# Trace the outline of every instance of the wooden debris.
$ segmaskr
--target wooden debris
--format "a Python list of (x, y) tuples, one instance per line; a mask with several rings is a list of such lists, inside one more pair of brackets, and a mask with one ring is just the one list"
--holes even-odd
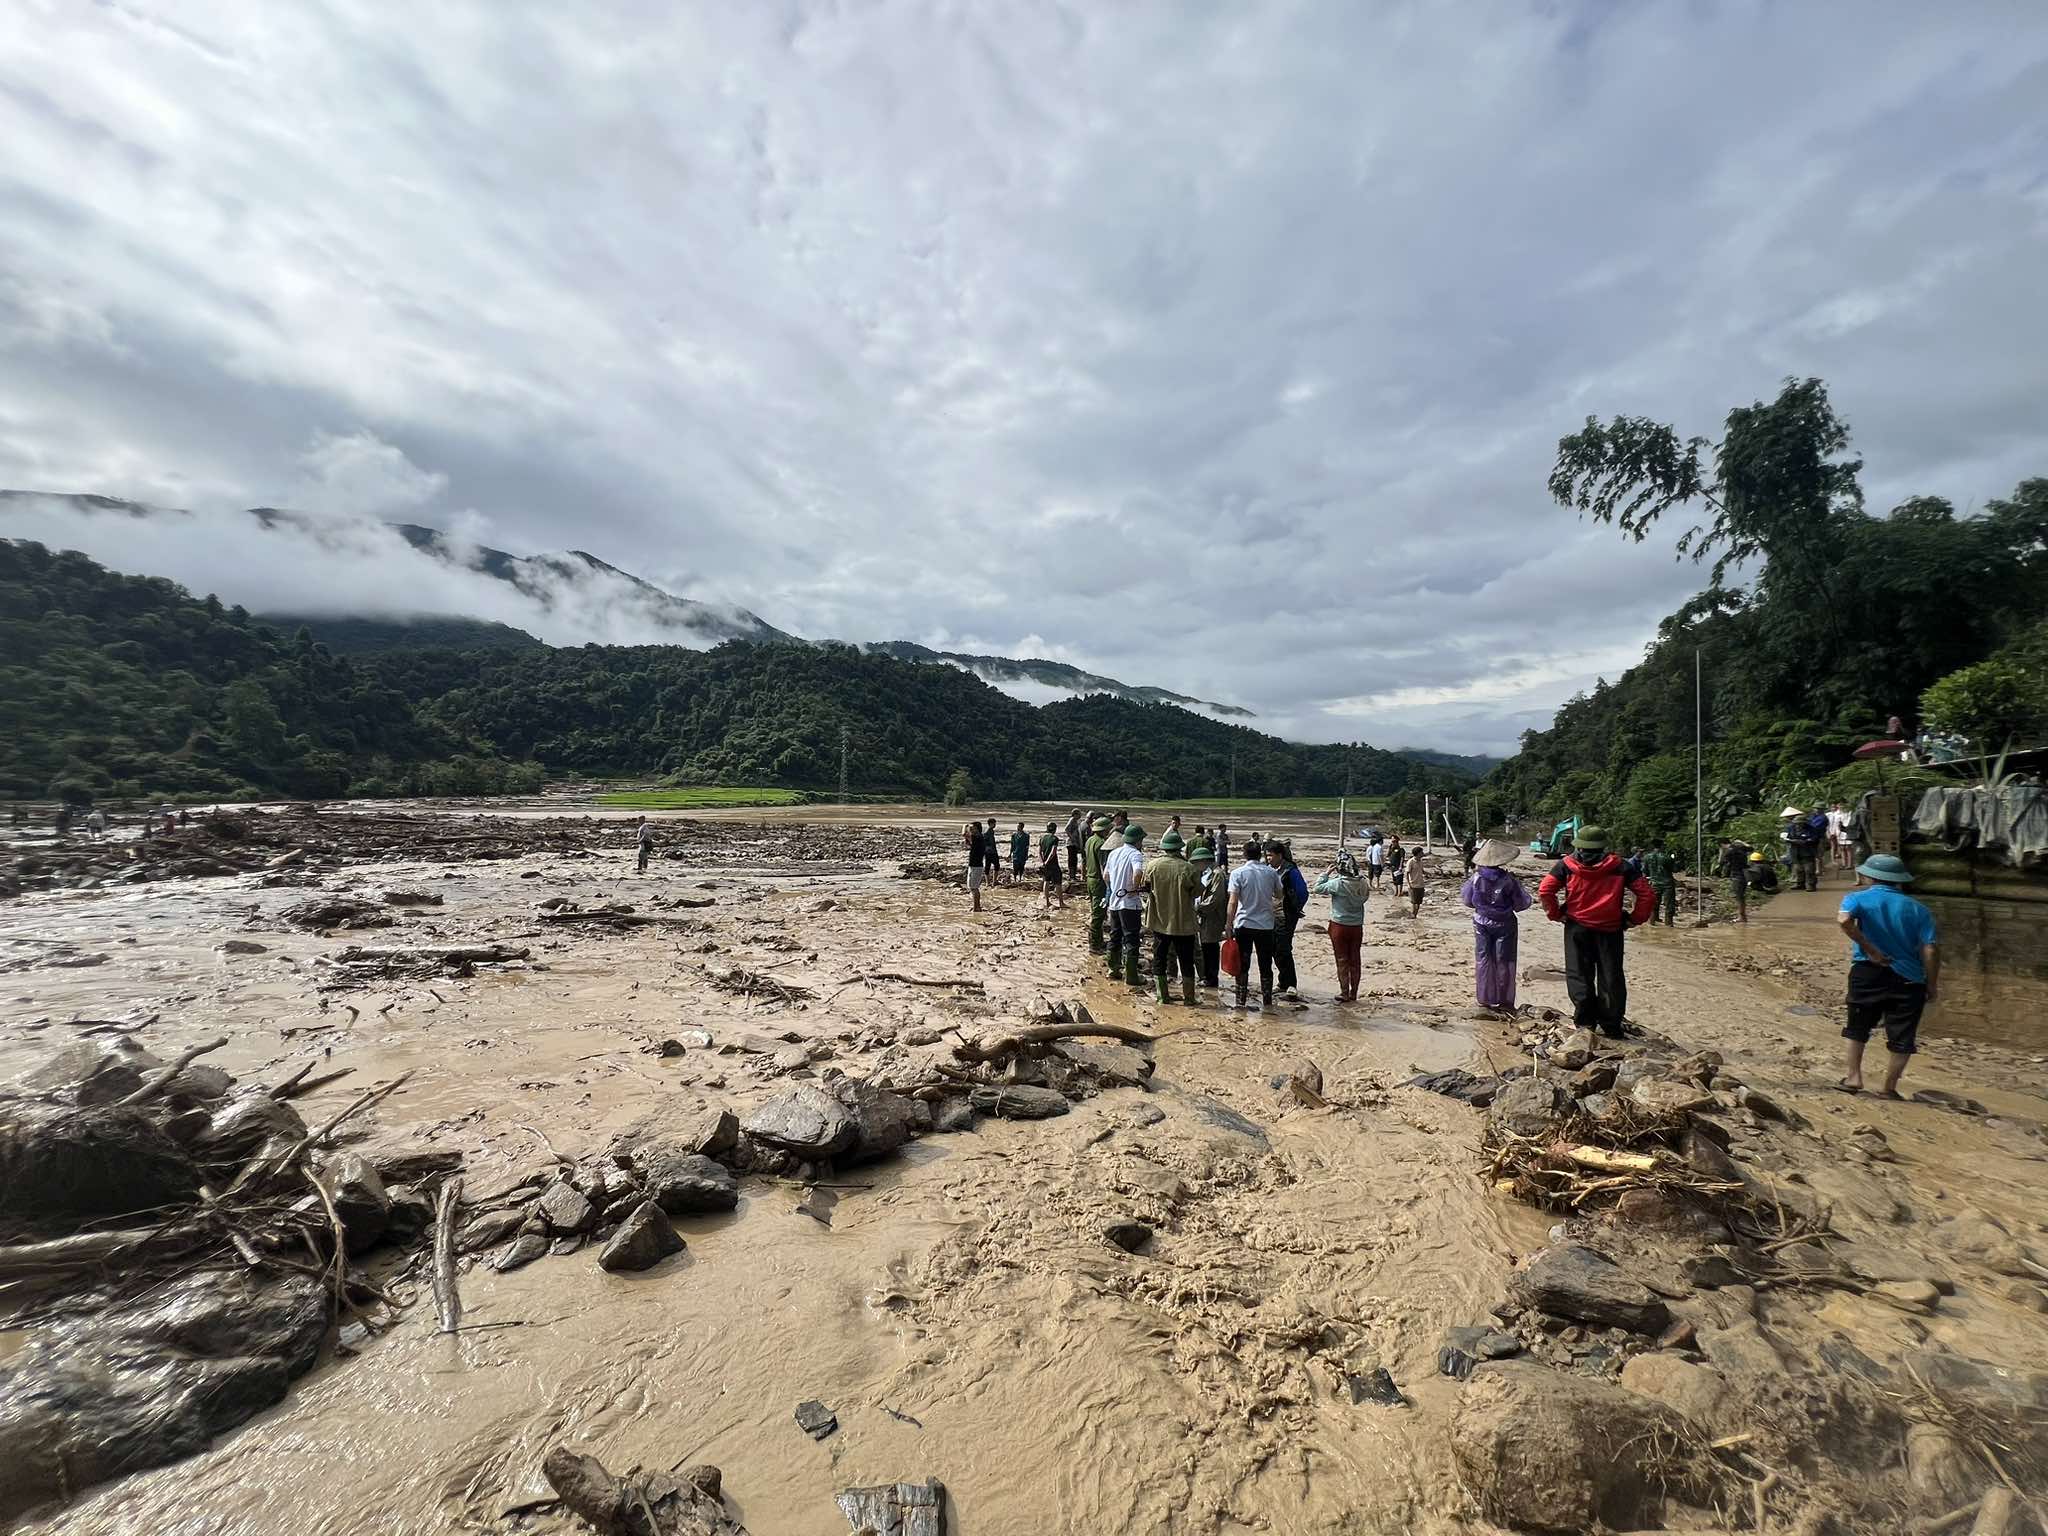
[(436, 1302), (440, 1333), (453, 1334), (459, 1329), (462, 1307), (456, 1266), (458, 1233), (455, 1217), (463, 1186), (463, 1179), (458, 1175), (443, 1184), (437, 1196), (435, 1213), (433, 1291)]
[(117, 1107), (133, 1107), (148, 1103), (161, 1095), (188, 1065), (199, 1057), (228, 1045), (228, 1037), (223, 1036), (187, 1050), (133, 1092), (117, 1102)]

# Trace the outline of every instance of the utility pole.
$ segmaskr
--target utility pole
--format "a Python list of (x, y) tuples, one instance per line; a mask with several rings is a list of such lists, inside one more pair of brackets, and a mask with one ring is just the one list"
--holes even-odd
[(840, 734), (839, 803), (843, 808), (848, 803), (848, 769), (850, 729), (843, 725)]
[(1696, 852), (1695, 871), (1696, 893), (1696, 917), (1704, 918), (1705, 873), (1703, 866), (1704, 852), (1703, 757), (1703, 700), (1701, 651), (1696, 645), (1695, 654), (1696, 689), (1695, 694), (1696, 738), (1695, 764), (1696, 794)]
[(1234, 801), (1237, 797), (1238, 784), (1237, 761), (1237, 747), (1233, 743), (1231, 763), (1230, 788), (1230, 798)]

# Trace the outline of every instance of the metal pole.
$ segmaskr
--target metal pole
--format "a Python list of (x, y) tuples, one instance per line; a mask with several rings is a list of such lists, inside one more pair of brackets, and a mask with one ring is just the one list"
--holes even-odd
[(1345, 810), (1347, 797), (1340, 797), (1340, 802), (1337, 823), (1337, 841), (1340, 852), (1343, 848), (1345, 839)]
[(1424, 840), (1424, 852), (1431, 851), (1431, 798), (1428, 792), (1425, 793)]
[(842, 807), (846, 806), (848, 795), (848, 773), (849, 727), (842, 726), (840, 743), (839, 802)]
[(1695, 651), (1696, 675), (1696, 696), (1695, 700), (1696, 732), (1695, 776), (1696, 780), (1696, 918), (1703, 918), (1705, 893), (1704, 846), (1702, 667), (1701, 650), (1697, 646)]

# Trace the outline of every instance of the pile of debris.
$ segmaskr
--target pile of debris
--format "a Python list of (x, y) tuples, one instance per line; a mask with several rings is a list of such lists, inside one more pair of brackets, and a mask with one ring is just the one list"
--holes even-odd
[(1113, 1087), (1143, 1087), (1151, 1077), (1150, 1036), (1116, 1026), (1069, 1022), (1042, 1024), (924, 1051), (892, 1045), (867, 1077), (856, 1077), (827, 1066), (816, 1083), (798, 1083), (741, 1116), (722, 1106), (668, 1101), (617, 1135), (600, 1155), (576, 1160), (549, 1148), (553, 1162), (489, 1201), (471, 1205), (457, 1245), (464, 1254), (494, 1249), (493, 1268), (513, 1271), (545, 1255), (567, 1255), (596, 1244), (600, 1267), (613, 1271), (643, 1270), (686, 1248), (673, 1217), (730, 1211), (738, 1204), (738, 1174), (754, 1173), (816, 1184), (839, 1170), (884, 1159), (924, 1134), (971, 1131), (981, 1116), (1035, 1120), (1068, 1113), (1071, 1103)]
[(81, 1040), (0, 1093), (0, 1330), (20, 1330), (25, 1342), (0, 1367), (0, 1522), (116, 1473), (157, 1464), (202, 1450), (213, 1436), (282, 1399), (290, 1381), (312, 1367), (343, 1316), (375, 1330), (403, 1305), (356, 1266), (374, 1248), (418, 1249), (433, 1228), (441, 1186), (460, 1164), (459, 1154), (413, 1154), (376, 1161), (329, 1146), (348, 1123), (395, 1091), (404, 1078), (358, 1096), (341, 1112), (310, 1129), (287, 1101), (335, 1076), (308, 1077), (309, 1066), (271, 1089), (243, 1084), (197, 1059), (226, 1042), (212, 1040), (166, 1062), (122, 1035)]
[[(1771, 1335), (1772, 1305), (1804, 1309), (1808, 1298), (1846, 1291), (1907, 1313), (1930, 1310), (1953, 1283), (1939, 1265), (1835, 1234), (1830, 1212), (1805, 1185), (1775, 1179), (1737, 1156), (1737, 1147), (1805, 1122), (1734, 1075), (1716, 1052), (1690, 1052), (1646, 1030), (1609, 1042), (1559, 1020), (1522, 1035), (1532, 1063), (1492, 1077), (1457, 1070), (1414, 1078), (1413, 1084), (1484, 1108), (1484, 1169), (1499, 1193), (1565, 1216), (1548, 1245), (1519, 1263), (1492, 1318), (1445, 1337), (1438, 1368), (1467, 1383), (1451, 1431), (1459, 1473), (1489, 1519), (1523, 1530), (1725, 1525), (1733, 1517), (1757, 1531), (1827, 1511), (1857, 1527), (1900, 1529), (1910, 1509), (1951, 1530), (2048, 1472), (2048, 1378), (1926, 1347), (1887, 1367), (1833, 1333), (1811, 1369)], [(1936, 1432), (1956, 1466), (1938, 1480), (1923, 1467)]]
[[(746, 1530), (726, 1510), (721, 1469), (708, 1463), (687, 1467), (680, 1474), (635, 1468), (621, 1476), (611, 1473), (596, 1459), (559, 1444), (544, 1459), (541, 1470), (556, 1496), (525, 1507), (527, 1513), (554, 1504), (573, 1513), (600, 1536), (747, 1536)], [(946, 1489), (936, 1480), (843, 1489), (834, 1500), (856, 1536), (945, 1536)]]

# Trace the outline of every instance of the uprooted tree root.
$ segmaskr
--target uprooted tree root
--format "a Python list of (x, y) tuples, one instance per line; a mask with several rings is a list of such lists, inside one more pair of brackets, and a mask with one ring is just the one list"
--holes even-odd
[(1694, 1165), (1675, 1149), (1675, 1143), (1689, 1131), (1699, 1134), (1686, 1111), (1653, 1111), (1621, 1099), (1600, 1117), (1577, 1111), (1562, 1118), (1541, 1136), (1523, 1136), (1494, 1121), (1486, 1125), (1481, 1144), (1492, 1186), (1504, 1194), (1546, 1210), (1576, 1213), (1609, 1207), (1631, 1191), (1644, 1190), (1713, 1214), (1736, 1233), (1764, 1244), (1798, 1240), (1820, 1231), (1748, 1182), (1718, 1177)]

